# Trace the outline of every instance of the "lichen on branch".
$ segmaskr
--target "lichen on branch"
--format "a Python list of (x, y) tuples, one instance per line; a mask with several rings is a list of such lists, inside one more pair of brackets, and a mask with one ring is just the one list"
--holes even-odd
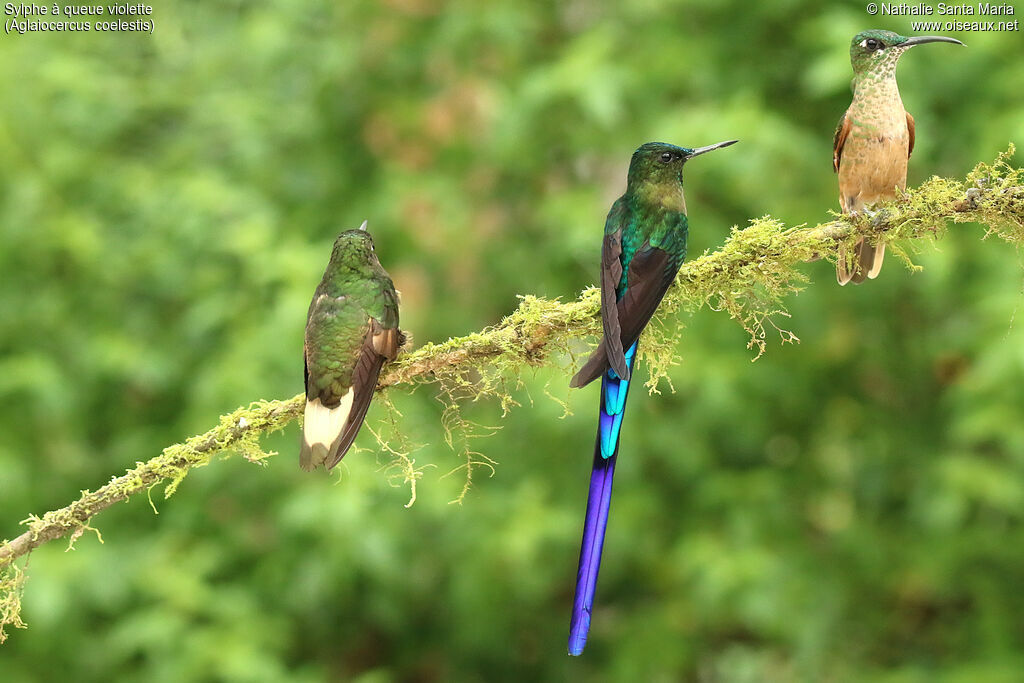
[[(1015, 245), (1024, 244), (1024, 170), (1010, 166), (1013, 145), (990, 164), (980, 163), (963, 181), (934, 177), (883, 206), (872, 215), (836, 216), (813, 227), (787, 227), (769, 216), (753, 219), (745, 229), (734, 228), (722, 248), (685, 263), (644, 337), (640, 352), (651, 374), (648, 386), (652, 391), (674, 362), (680, 329), (678, 310), (707, 308), (726, 312), (750, 334), (750, 346), (759, 357), (765, 350), (770, 328), (786, 343), (799, 340), (775, 321), (788, 316), (784, 303), (786, 296), (799, 291), (810, 281), (796, 266), (821, 258), (834, 261), (838, 243), (852, 244), (860, 235), (884, 239), (914, 269), (900, 242), (939, 239), (952, 223), (974, 222), (986, 227), (985, 237), (993, 234)], [(462, 417), (458, 407), (463, 400), (498, 399), (505, 411), (516, 405), (510, 392), (519, 385), (521, 368), (556, 363), (563, 365), (573, 356), (573, 340), (600, 334), (599, 291), (590, 287), (568, 303), (525, 295), (517, 308), (497, 325), (472, 334), (422, 346), (393, 362), (379, 381), (379, 391), (402, 385), (435, 384), (445, 408), (446, 442), (463, 453), (467, 486), (475, 468), (491, 469), (494, 463), (468, 446), (468, 439), (487, 434), (491, 428), (477, 428)], [(81, 497), (63, 508), (23, 520), (28, 529), (14, 540), (0, 543), (0, 643), (5, 639), (4, 626), (25, 627), (20, 617), (20, 598), (26, 574), (13, 562), (43, 544), (69, 535), (72, 542), (89, 528), (91, 518), (106, 508), (164, 483), (164, 497), (170, 497), (191, 470), (209, 464), (216, 455), (233, 452), (257, 463), (274, 454), (261, 450), (259, 437), (282, 428), (300, 416), (304, 400), (301, 394), (286, 400), (257, 402), (221, 417), (218, 425), (143, 462), (94, 491), (83, 491)], [(381, 441), (396, 459), (397, 478), (410, 485), (413, 499), (421, 469), (404, 453)]]

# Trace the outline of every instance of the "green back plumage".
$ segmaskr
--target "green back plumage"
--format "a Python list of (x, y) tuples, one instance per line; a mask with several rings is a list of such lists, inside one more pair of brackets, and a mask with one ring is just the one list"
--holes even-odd
[(392, 280), (381, 266), (374, 252), (372, 238), (365, 231), (351, 230), (341, 234), (335, 242), (331, 257), (321, 282), (316, 290), (307, 315), (306, 340), (307, 376), (307, 396), (311, 398), (319, 396), (324, 405), (334, 405), (351, 386), (353, 370), (371, 327), (371, 318), (377, 320), (385, 328), (398, 328), (398, 301)]
[(629, 265), (636, 253), (646, 242), (669, 253), (676, 267), (682, 264), (686, 256), (688, 235), (688, 222), (686, 214), (649, 203), (636, 194), (626, 194), (617, 201), (621, 211), (609, 216), (609, 223), (615, 221), (610, 233), (621, 227), (622, 231), (621, 237), (622, 251), (620, 258), (623, 265), (623, 272), (617, 287), (617, 293), (620, 299), (626, 290)]

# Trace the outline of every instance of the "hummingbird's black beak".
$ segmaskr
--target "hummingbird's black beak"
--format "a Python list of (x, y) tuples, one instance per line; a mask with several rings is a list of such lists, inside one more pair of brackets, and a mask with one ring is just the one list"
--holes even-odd
[(910, 47), (916, 45), (934, 42), (944, 42), (957, 44), (963, 46), (967, 46), (959, 40), (950, 37), (942, 36), (917, 36), (910, 38), (898, 46), (901, 47)]
[(692, 158), (699, 155), (725, 147), (735, 144), (739, 140), (730, 140), (695, 149), (686, 157), (688, 158)]

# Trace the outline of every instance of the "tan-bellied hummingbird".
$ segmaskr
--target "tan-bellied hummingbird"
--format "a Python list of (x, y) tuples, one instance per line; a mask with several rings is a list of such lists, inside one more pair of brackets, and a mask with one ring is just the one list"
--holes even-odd
[[(877, 201), (895, 197), (897, 189), (905, 190), (908, 161), (915, 145), (915, 121), (904, 108), (895, 76), (896, 65), (901, 55), (913, 46), (933, 42), (964, 44), (953, 38), (938, 36), (906, 37), (886, 30), (868, 30), (857, 34), (852, 40), (850, 50), (853, 72), (853, 101), (841, 119), (834, 135), (833, 166), (839, 177), (839, 198), (842, 211), (848, 214), (861, 212)], [(886, 245), (880, 238), (874, 245), (861, 237), (856, 243), (851, 270), (846, 250), (841, 245), (837, 260), (837, 280), (841, 286), (851, 282), (857, 284), (880, 274)]]

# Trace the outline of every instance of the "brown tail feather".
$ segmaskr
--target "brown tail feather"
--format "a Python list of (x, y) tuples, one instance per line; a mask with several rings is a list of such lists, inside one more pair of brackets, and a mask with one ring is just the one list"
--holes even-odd
[(570, 388), (579, 388), (588, 384), (602, 375), (609, 367), (606, 348), (604, 338), (592, 353), (582, 368), (574, 376), (570, 383)]
[(873, 247), (866, 239), (862, 238), (854, 246), (854, 255), (853, 271), (849, 270), (846, 248), (841, 244), (838, 253), (836, 272), (838, 284), (844, 285), (848, 283), (859, 284), (869, 278), (874, 280), (880, 272), (884, 258), (885, 248), (884, 242), (880, 241)]

